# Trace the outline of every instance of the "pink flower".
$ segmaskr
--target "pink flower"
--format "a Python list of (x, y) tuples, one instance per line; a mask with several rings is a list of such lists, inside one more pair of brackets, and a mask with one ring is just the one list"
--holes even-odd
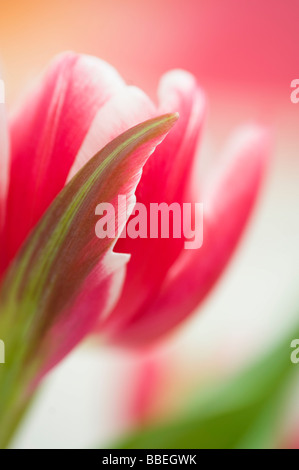
[[(51, 65), (42, 78), (25, 98), (11, 117), (10, 128), (10, 139), (11, 151), (10, 155), (9, 186), (6, 204), (5, 237), (5, 250), (2, 250), (1, 273), (15, 255), (30, 231), (36, 224), (47, 208), (64, 186), (69, 178), (100, 149), (120, 133), (152, 116), (151, 103), (141, 91), (132, 87), (127, 87), (116, 71), (106, 63), (95, 58), (67, 53), (58, 57)], [(94, 119), (101, 121), (101, 132), (95, 148), (90, 151), (91, 142), (93, 138), (92, 131), (96, 132)]]
[[(174, 115), (154, 119), (129, 131), (134, 126), (156, 116), (155, 108), (147, 96), (138, 88), (127, 86), (112, 67), (96, 58), (68, 53), (57, 58), (11, 116), (9, 127), (9, 137), (1, 140), (0, 242), (0, 276), (2, 283), (0, 294), (0, 335), (7, 344), (7, 363), (11, 352), (23, 346), (20, 339), (12, 338), (17, 330), (13, 325), (20, 324), (26, 331), (25, 340), (30, 342), (31, 357), (35, 363), (39, 358), (43, 363), (31, 369), (42, 370), (40, 376), (59, 361), (94, 328), (99, 316), (107, 314), (119, 295), (128, 256), (113, 252), (114, 240), (98, 240), (95, 235), (95, 206), (102, 201), (115, 202), (119, 194), (126, 195), (130, 205), (134, 204), (134, 193), (140, 178), (143, 165), (156, 146), (161, 141), (177, 119)], [(1, 136), (7, 134), (2, 103)], [(11, 147), (8, 153), (8, 139)]]
[(175, 202), (182, 204), (189, 201), (204, 202), (203, 246), (196, 250), (185, 250), (182, 239), (156, 239), (144, 238), (135, 239), (125, 238), (117, 241), (116, 250), (131, 255), (122, 292), (117, 304), (108, 317), (100, 322), (99, 331), (107, 335), (109, 340), (120, 344), (144, 346), (163, 336), (189, 316), (200, 304), (216, 282), (229, 260), (239, 240), (252, 209), (264, 173), (268, 152), (268, 142), (267, 133), (257, 126), (251, 125), (238, 129), (232, 137), (219, 163), (207, 180), (194, 180), (194, 167), (198, 154), (196, 150), (203, 123), (205, 112), (205, 101), (204, 96), (194, 77), (184, 71), (172, 71), (165, 75), (160, 82), (158, 93), (159, 99), (158, 112), (179, 112), (180, 118), (175, 127), (165, 140), (156, 150), (154, 155), (147, 163), (136, 192), (137, 200), (149, 207), (150, 203)]
[[(58, 57), (11, 116), (7, 130), (3, 105), (0, 105), (0, 337), (5, 341), (7, 367), (1, 369), (0, 380), (0, 446), (6, 445), (30, 398), (35, 387), (45, 373), (62, 359), (88, 334), (97, 329), (112, 342), (130, 345), (144, 345), (157, 339), (190, 315), (209, 291), (225, 267), (242, 232), (254, 202), (264, 170), (267, 140), (263, 131), (256, 127), (245, 128), (235, 136), (225, 158), (213, 176), (204, 185), (192, 180), (198, 137), (201, 131), (205, 107), (204, 96), (191, 74), (174, 70), (163, 77), (159, 86), (159, 102), (157, 107), (139, 88), (126, 85), (114, 69), (99, 59), (68, 53)], [(96, 217), (95, 208), (101, 202), (117, 203), (119, 195), (125, 195), (129, 206), (134, 207), (136, 199), (147, 207), (152, 203), (204, 202), (204, 242), (201, 249), (185, 250), (183, 238), (109, 239), (98, 240), (95, 234)], [(127, 218), (124, 207), (120, 207), (116, 221), (118, 233), (124, 228)], [(177, 111), (181, 118), (163, 143), (157, 148), (177, 120)]]
[[(0, 370), (0, 447), (7, 445), (13, 431), (28, 404), (34, 390), (44, 374), (68, 354), (96, 326), (99, 316), (107, 315), (117, 299), (123, 280), (128, 256), (113, 251), (116, 238), (100, 240), (95, 236), (95, 208), (100, 201), (116, 204), (119, 195), (125, 195), (128, 207), (135, 205), (135, 191), (145, 162), (178, 119), (176, 114), (158, 116), (149, 98), (137, 88), (127, 86), (111, 66), (95, 58), (68, 53), (57, 58), (12, 116), (7, 131), (3, 103), (1, 103), (0, 128), (0, 158), (1, 174), (0, 209), (0, 335), (5, 344), (6, 366)], [(117, 230), (123, 229), (127, 219), (126, 208), (121, 206), (116, 218)]]
[[(98, 329), (112, 341), (127, 344), (145, 344), (163, 335), (189, 315), (199, 304), (214, 284), (230, 257), (241, 234), (255, 199), (264, 168), (266, 139), (263, 131), (258, 128), (245, 129), (235, 137), (214, 181), (204, 186), (192, 185), (192, 172), (205, 109), (204, 95), (191, 75), (182, 71), (173, 71), (163, 77), (159, 86), (159, 102), (157, 107), (138, 88), (127, 86), (113, 68), (98, 59), (67, 53), (58, 57), (11, 117), (9, 128), (10, 153), (5, 138), (1, 153), (1, 181), (0, 208), (1, 232), (0, 275), (3, 279), (2, 296), (5, 305), (9, 303), (7, 293), (25, 257), (27, 264), (24, 279), (15, 289), (20, 304), (14, 307), (22, 311), (26, 299), (27, 317), (31, 314), (34, 294), (41, 291), (35, 309), (44, 312), (29, 320), (31, 339), (41, 357), (47, 357), (46, 370), (59, 361), (98, 323)], [(99, 197), (114, 203), (118, 194), (126, 194), (131, 201), (148, 156), (172, 126), (173, 118), (156, 134), (150, 135), (147, 143), (127, 157), (127, 165), (121, 164), (116, 168), (110, 166), (105, 177), (101, 176), (95, 193), (91, 191), (90, 198), (73, 220), (64, 242), (55, 238), (55, 225), (72, 203), (92, 168), (86, 164), (99, 150), (132, 126), (161, 114), (179, 112), (180, 120), (146, 165), (136, 194), (137, 200), (148, 206), (153, 202), (174, 202), (203, 201), (205, 205), (204, 246), (197, 250), (184, 250), (184, 239), (120, 239), (114, 251), (112, 241), (103, 243), (96, 239), (94, 232), (95, 219), (94, 210)], [(125, 253), (130, 255), (121, 296), (114, 308), (122, 283), (128, 258)], [(44, 258), (45, 250), (52, 263), (48, 273)], [(10, 317), (20, 318), (20, 313), (14, 312)], [(80, 171), (77, 180), (71, 178)]]

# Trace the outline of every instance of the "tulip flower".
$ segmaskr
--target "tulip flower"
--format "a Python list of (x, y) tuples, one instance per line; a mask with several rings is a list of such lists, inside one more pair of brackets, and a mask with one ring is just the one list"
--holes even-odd
[[(155, 113), (149, 98), (136, 88), (126, 86), (115, 70), (100, 60), (73, 54), (65, 54), (56, 59), (39, 82), (11, 117), (8, 133), (5, 125), (3, 103), (0, 116), (1, 138), (0, 155), (1, 168), (0, 229), (1, 246), (0, 325), (0, 336), (5, 345), (5, 362), (0, 371), (0, 447), (5, 446), (29, 403), (36, 387), (43, 376), (93, 330), (99, 317), (108, 313), (112, 307), (120, 290), (128, 257), (113, 250), (117, 238), (98, 241), (95, 235), (95, 206), (103, 200), (114, 204), (120, 194), (125, 195), (129, 209), (135, 205), (135, 191), (145, 162), (177, 120), (177, 114), (167, 114), (147, 120)], [(119, 234), (126, 221), (127, 215), (120, 207), (117, 223)], [(96, 151), (91, 150), (96, 135)]]
[[(256, 197), (265, 166), (266, 140), (264, 132), (256, 127), (245, 128), (235, 136), (221, 167), (205, 185), (192, 181), (197, 145), (205, 112), (205, 98), (194, 77), (184, 71), (173, 71), (163, 77), (159, 87), (157, 107), (139, 88), (127, 86), (114, 69), (99, 59), (68, 53), (57, 58), (12, 114), (7, 131), (3, 110), (0, 116), (0, 242), (0, 336), (6, 346), (6, 365), (0, 372), (0, 444), (6, 444), (30, 401), (34, 390), (43, 376), (60, 361), (87, 335), (95, 330), (112, 342), (129, 345), (143, 345), (156, 340), (182, 321), (196, 308), (215, 283), (228, 261), (242, 232)], [(119, 238), (136, 201), (148, 208), (153, 203), (171, 203), (204, 202), (204, 244), (198, 250), (185, 250), (184, 238)], [(120, 195), (125, 196), (126, 207), (118, 207), (115, 237), (99, 240), (95, 235), (96, 205), (103, 202), (116, 206)]]

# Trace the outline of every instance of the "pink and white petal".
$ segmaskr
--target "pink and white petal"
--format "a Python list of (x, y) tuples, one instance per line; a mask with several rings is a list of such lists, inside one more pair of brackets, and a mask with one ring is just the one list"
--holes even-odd
[(64, 186), (71, 167), (94, 118), (99, 110), (117, 91), (125, 86), (124, 82), (113, 68), (101, 60), (72, 53), (65, 53), (56, 58), (33, 89), (12, 116), (10, 125), (11, 151), (10, 181), (7, 210), (7, 236), (5, 250), (7, 254), (6, 265), (12, 259), (24, 240), (43, 214), (55, 197)]
[[(118, 235), (124, 228), (130, 211), (135, 205), (135, 190), (141, 176), (143, 165), (161, 142), (177, 120), (177, 116), (173, 114), (158, 117), (142, 123), (130, 129), (113, 140), (92, 158), (60, 192), (21, 249), (10, 267), (1, 287), (0, 300), (2, 311), (9, 312), (6, 328), (10, 332), (12, 324), (16, 321), (26, 323), (26, 334), (30, 337), (27, 364), (32, 363), (32, 373), (36, 367), (42, 374), (61, 359), (94, 327), (96, 321), (107, 314), (119, 292), (124, 274), (124, 266), (128, 259), (128, 255), (114, 253), (113, 249)], [(95, 210), (99, 202), (108, 202), (116, 209), (112, 216), (115, 227), (114, 233), (99, 240), (95, 233), (96, 218)], [(125, 196), (119, 202), (119, 195)]]
[(165, 74), (161, 79), (158, 90), (159, 105), (158, 110), (160, 114), (178, 112), (180, 116), (178, 123), (173, 132), (169, 134), (155, 153), (155, 159), (149, 160), (144, 169), (143, 176), (137, 190), (137, 200), (144, 203), (151, 202), (182, 202), (189, 189), (190, 177), (196, 157), (196, 149), (198, 144), (206, 110), (206, 102), (204, 93), (198, 85), (194, 76), (187, 72), (179, 70), (174, 70)]
[(5, 95), (4, 84), (2, 80), (0, 80), (0, 248), (0, 280), (3, 273), (4, 267), (4, 247), (3, 243), (4, 239), (5, 214), (6, 204), (7, 192), (9, 181), (9, 146), (8, 131), (6, 119), (5, 102)]
[(155, 340), (179, 324), (193, 312), (203, 300), (217, 280), (228, 262), (240, 238), (252, 209), (264, 174), (267, 161), (269, 144), (267, 133), (258, 127), (251, 126), (241, 130), (234, 136), (223, 160), (222, 166), (203, 195), (204, 209), (204, 238), (202, 247), (196, 250), (184, 250), (179, 258), (170, 271), (156, 299), (151, 300), (133, 317), (119, 328), (111, 332), (114, 341), (124, 344), (144, 345)]
[[(190, 177), (196, 152), (196, 147), (202, 126), (205, 110), (205, 98), (194, 77), (187, 72), (179, 71), (171, 71), (162, 78), (159, 89), (159, 112), (179, 112), (180, 118), (174, 129), (167, 136), (160, 146), (156, 149), (154, 157), (149, 160), (144, 168), (142, 177), (136, 192), (137, 201), (144, 204), (150, 214), (150, 204), (165, 202), (169, 204), (175, 202), (181, 204), (185, 199), (189, 187)], [(116, 251), (131, 254), (131, 259), (128, 265), (125, 284), (122, 295), (116, 307), (107, 320), (107, 326), (113, 325), (119, 327), (135, 315), (156, 294), (167, 272), (183, 248), (183, 240), (171, 236), (167, 239), (158, 238), (154, 239), (144, 238), (131, 239), (127, 237), (119, 240), (116, 246)]]
[(157, 111), (148, 96), (136, 87), (130, 86), (125, 87), (118, 92), (108, 101), (104, 104), (98, 112), (86, 136), (75, 160), (68, 176), (68, 181), (86, 164), (88, 160), (113, 139), (130, 128), (157, 115)]
[[(114, 252), (116, 238), (111, 245), (110, 239), (98, 240), (91, 229), (90, 224), (94, 223), (88, 209), (84, 206), (74, 223), (73, 239), (66, 244), (59, 259), (54, 271), (55, 281), (51, 283), (54, 297), (50, 313), (54, 311), (57, 318), (43, 340), (40, 352), (41, 356), (48, 358), (45, 366), (37, 378), (38, 382), (43, 375), (73, 349), (76, 344), (95, 328), (99, 321), (99, 317), (104, 319), (111, 310), (118, 299), (125, 275), (125, 268), (130, 256), (126, 254)], [(101, 154), (106, 157), (118, 144), (120, 151), (115, 163), (109, 162), (98, 189), (94, 194), (102, 195), (101, 200), (110, 202), (117, 209), (115, 222), (117, 227), (116, 233), (121, 233), (126, 223), (128, 212), (133, 209), (135, 202), (135, 190), (141, 176), (143, 166), (158, 144), (159, 145), (176, 121), (177, 116), (171, 115), (146, 122), (129, 130), (117, 139), (109, 143), (95, 158), (102, 159)], [(120, 144), (136, 134), (135, 142), (121, 148)], [(126, 196), (126, 206), (118, 206), (118, 198), (119, 194)], [(82, 172), (88, 172), (88, 163), (78, 175), (82, 178)], [(81, 284), (77, 282), (82, 276), (86, 276)], [(75, 177), (64, 191), (74, 183)], [(142, 130), (143, 134), (138, 135), (137, 129)], [(90, 271), (90, 265), (95, 267)]]

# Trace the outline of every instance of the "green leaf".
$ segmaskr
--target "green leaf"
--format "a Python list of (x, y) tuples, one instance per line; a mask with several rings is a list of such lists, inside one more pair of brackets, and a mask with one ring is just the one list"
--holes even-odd
[(297, 367), (290, 360), (290, 344), (292, 339), (299, 336), (299, 331), (294, 330), (297, 336), (289, 335), (269, 352), (250, 366), (225, 383), (217, 383), (199, 396), (196, 403), (187, 413), (167, 423), (138, 430), (114, 448), (129, 449), (177, 449), (181, 448), (206, 449), (242, 449), (271, 448), (275, 446), (279, 431), (280, 420), (288, 397), (289, 388)]

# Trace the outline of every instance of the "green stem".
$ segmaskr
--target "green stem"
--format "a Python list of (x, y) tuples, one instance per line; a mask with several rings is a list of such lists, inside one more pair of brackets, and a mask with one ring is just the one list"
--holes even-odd
[(5, 363), (0, 365), (0, 449), (7, 448), (12, 437), (25, 413), (30, 405), (35, 394), (35, 387), (32, 386), (34, 380), (39, 369), (40, 361), (38, 358), (28, 362), (28, 353), (30, 350), (30, 343), (20, 324), (11, 325), (7, 320), (5, 312), (1, 311), (0, 318), (0, 335), (5, 345)]
[(1, 397), (0, 420), (0, 449), (7, 449), (18, 427), (29, 407), (33, 398), (19, 399), (22, 397), (15, 397), (7, 401), (2, 402), (2, 397)]

